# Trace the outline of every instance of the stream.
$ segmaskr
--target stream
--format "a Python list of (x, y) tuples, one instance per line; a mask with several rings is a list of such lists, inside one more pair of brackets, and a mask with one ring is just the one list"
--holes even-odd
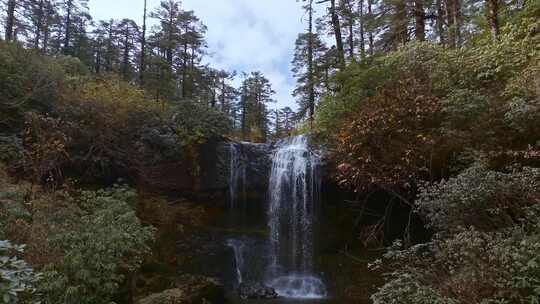
[[(333, 205), (334, 198), (321, 196), (321, 159), (317, 152), (310, 149), (307, 136), (298, 136), (285, 139), (267, 149), (271, 165), (267, 177), (267, 190), (255, 192), (248, 189), (253, 165), (244, 151), (262, 147), (249, 143), (231, 143), (229, 149), (228, 193), (229, 201), (226, 208), (216, 208), (215, 217), (201, 229), (197, 229), (188, 242), (183, 241), (177, 245), (178, 251), (183, 260), (179, 263), (179, 272), (219, 278), (225, 285), (229, 302), (254, 304), (261, 303), (357, 303), (361, 304), (370, 303), (368, 299), (369, 290), (376, 284), (367, 273), (367, 263), (348, 258), (340, 250), (348, 237), (340, 227), (350, 227), (351, 223), (341, 224), (344, 218), (349, 218), (351, 214)], [(272, 288), (280, 297), (276, 299), (246, 300), (240, 299), (238, 292), (240, 286), (250, 286), (250, 284)], [(369, 261), (378, 254), (362, 252), (362, 259)], [(357, 300), (353, 302), (342, 300), (352, 296)]]

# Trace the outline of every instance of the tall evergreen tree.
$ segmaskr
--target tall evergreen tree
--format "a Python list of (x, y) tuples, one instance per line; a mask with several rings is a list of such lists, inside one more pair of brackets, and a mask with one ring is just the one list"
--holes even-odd
[(86, 22), (92, 18), (88, 13), (88, 0), (64, 0), (61, 4), (61, 8), (64, 15), (63, 16), (64, 21), (63, 26), (64, 34), (63, 39), (62, 50), (63, 54), (70, 55), (75, 55), (74, 53), (72, 44), (74, 44), (77, 39), (80, 43), (81, 36), (84, 36), (86, 30), (85, 28)]
[(17, 3), (16, 0), (8, 0), (7, 7), (6, 25), (5, 28), (5, 40), (8, 41), (13, 41), (15, 22), (15, 12)]
[(270, 81), (260, 72), (252, 72), (252, 73), (244, 75), (244, 80), (241, 87), (241, 96), (240, 100), (242, 116), (241, 120), (242, 130), (242, 136), (244, 140), (249, 140), (261, 142), (266, 142), (269, 132), (268, 104), (274, 102), (272, 96), (276, 93), (272, 88)]
[(314, 114), (317, 101), (317, 97), (321, 94), (322, 87), (321, 86), (324, 81), (326, 69), (325, 69), (327, 48), (317, 34), (304, 33), (299, 35), (296, 42), (295, 54), (292, 63), (293, 68), (292, 71), (297, 80), (297, 86), (293, 94), (297, 99), (300, 108), (299, 115), (307, 118), (312, 126), (314, 119)]
[(141, 86), (144, 86), (144, 76), (146, 68), (146, 49), (147, 15), (147, 0), (144, 0), (143, 15), (143, 21), (141, 35), (141, 49), (139, 63), (139, 81)]

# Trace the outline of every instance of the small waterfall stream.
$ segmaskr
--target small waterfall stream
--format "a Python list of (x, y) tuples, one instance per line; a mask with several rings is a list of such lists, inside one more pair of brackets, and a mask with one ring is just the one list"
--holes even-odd
[(235, 260), (236, 276), (237, 284), (242, 284), (244, 281), (243, 273), (244, 265), (244, 259), (245, 243), (241, 240), (236, 240), (232, 239), (227, 241), (227, 246), (233, 249)]
[(297, 136), (281, 141), (272, 157), (272, 164), (269, 187), (269, 193), (268, 224), (270, 232), (270, 263), (268, 271), (268, 285), (274, 288), (280, 296), (295, 298), (321, 298), (326, 296), (326, 289), (322, 280), (314, 276), (314, 223), (316, 219), (316, 211), (319, 198), (320, 180), (320, 158), (309, 149), (307, 137), (303, 136)]
[[(250, 243), (246, 235), (229, 238), (226, 243), (234, 255), (235, 286), (260, 286), (267, 286), (274, 290), (281, 298), (316, 299), (326, 298), (327, 294), (326, 287), (322, 280), (316, 275), (314, 262), (315, 242), (315, 227), (317, 223), (317, 211), (319, 203), (321, 181), (320, 170), (320, 157), (309, 148), (307, 136), (298, 136), (285, 139), (277, 143), (273, 152), (271, 146), (251, 143), (229, 143), (230, 160), (229, 185), (231, 226), (236, 228), (257, 226), (245, 226), (245, 222), (261, 224), (265, 216), (268, 235)], [(261, 218), (253, 217), (253, 207), (261, 208), (261, 204), (251, 201), (246, 201), (246, 186), (262, 178), (269, 183), (263, 183), (268, 189), (266, 214), (261, 214)], [(266, 161), (266, 166), (260, 166), (260, 161)], [(266, 155), (261, 158), (253, 155)], [(260, 281), (264, 285), (256, 285)]]
[(234, 208), (236, 203), (238, 200), (238, 192), (241, 188), (243, 194), (245, 194), (246, 176), (246, 162), (243, 157), (242, 151), (239, 150), (241, 147), (234, 143), (231, 143), (229, 147), (230, 159), (229, 191), (230, 207)]

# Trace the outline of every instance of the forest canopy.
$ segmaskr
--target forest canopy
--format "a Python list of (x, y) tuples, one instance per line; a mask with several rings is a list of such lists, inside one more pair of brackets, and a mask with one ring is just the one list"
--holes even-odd
[[(153, 246), (165, 234), (154, 227), (166, 226), (190, 234), (183, 224), (166, 222), (171, 206), (194, 200), (195, 209), (186, 211), (189, 221), (216, 216), (216, 204), (202, 217), (203, 203), (227, 200), (226, 190), (199, 194), (203, 177), (224, 172), (203, 172), (210, 153), (221, 144), (274, 143), (293, 134), (306, 133), (324, 157), (324, 186), (333, 187), (355, 222), (346, 228), (353, 234), (353, 247), (387, 247), (384, 255), (370, 265), (374, 276), (385, 272), (384, 281), (371, 296), (372, 303), (538, 303), (540, 299), (540, 221), (540, 2), (536, 0), (511, 1), (505, 0), (303, 0), (289, 3), (302, 6), (304, 30), (291, 47), (290, 70), (297, 84), (292, 94), (298, 104), (276, 109), (276, 88), (261, 71), (226, 71), (208, 65), (207, 25), (179, 0), (162, 0), (156, 8), (144, 4), (142, 24), (130, 19), (93, 20), (86, 0), (1, 0), (3, 36), (0, 40), (0, 301), (7, 303), (131, 303), (148, 294), (136, 285), (140, 272), (154, 256), (166, 255)], [(212, 161), (234, 166), (233, 155)], [(368, 206), (379, 212), (366, 221)], [(350, 258), (347, 248), (339, 254)], [(415, 235), (414, 224), (423, 232)], [(157, 221), (148, 214), (159, 214)]]

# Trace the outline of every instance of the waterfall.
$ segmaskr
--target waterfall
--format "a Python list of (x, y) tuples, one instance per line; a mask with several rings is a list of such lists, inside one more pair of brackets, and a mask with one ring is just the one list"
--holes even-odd
[(246, 168), (242, 153), (236, 145), (235, 143), (231, 143), (229, 147), (230, 157), (229, 189), (230, 203), (231, 208), (234, 208), (236, 203), (238, 199), (237, 194), (241, 181), (241, 187), (243, 188), (243, 192), (245, 193), (246, 175)]
[(236, 240), (232, 239), (227, 241), (227, 246), (233, 249), (235, 260), (236, 278), (238, 284), (242, 284), (244, 280), (243, 279), (244, 257), (244, 253), (245, 243), (240, 240)]
[(298, 298), (320, 298), (326, 296), (326, 289), (324, 283), (313, 274), (314, 234), (313, 227), (316, 216), (316, 211), (319, 198), (320, 178), (319, 170), (320, 166), (320, 158), (309, 149), (306, 136), (297, 136), (281, 141), (272, 157), (272, 165), (269, 186), (269, 193), (268, 224), (270, 232), (270, 263), (268, 271), (268, 285), (275, 288), (280, 296)]

